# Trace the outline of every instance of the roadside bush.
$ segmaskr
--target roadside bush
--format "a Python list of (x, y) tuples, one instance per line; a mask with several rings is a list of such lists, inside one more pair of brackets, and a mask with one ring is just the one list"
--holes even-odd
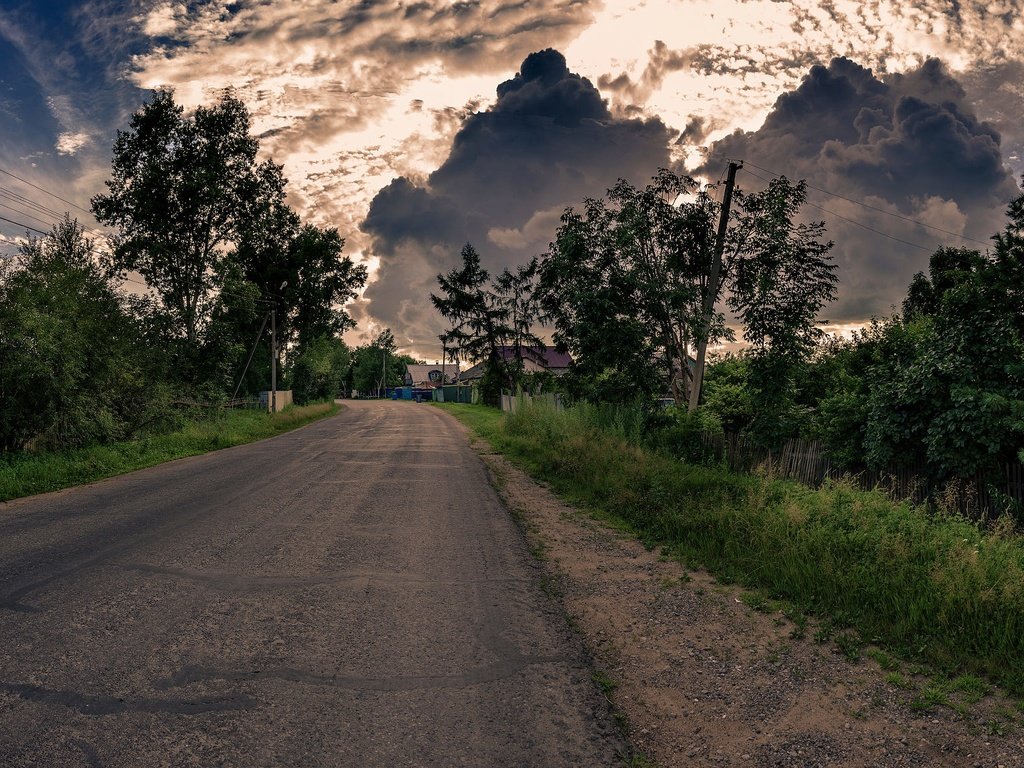
[(300, 405), (335, 399), (343, 390), (345, 377), (352, 356), (344, 342), (337, 338), (325, 337), (311, 342), (298, 356), (292, 368), (292, 386), (295, 402)]
[(47, 449), (61, 449), (128, 438), (161, 416), (167, 392), (153, 385), (148, 374), (148, 347), (141, 336), (143, 302), (132, 300), (114, 288), (93, 261), (92, 246), (77, 223), (66, 219), (48, 237), (32, 240), (22, 247), (16, 262), (0, 273), (0, 452), (17, 451), (29, 445)]
[(653, 448), (676, 458), (695, 464), (716, 463), (719, 457), (714, 450), (705, 447), (704, 435), (723, 435), (723, 430), (721, 421), (716, 413), (705, 409), (699, 409), (692, 414), (682, 410), (669, 409), (667, 424), (650, 432), (647, 443)]

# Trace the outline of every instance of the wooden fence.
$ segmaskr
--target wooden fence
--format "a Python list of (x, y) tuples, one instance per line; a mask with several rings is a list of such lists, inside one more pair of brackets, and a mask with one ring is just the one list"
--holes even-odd
[(705, 434), (701, 440), (708, 458), (724, 462), (734, 471), (748, 472), (760, 468), (777, 476), (795, 480), (812, 487), (820, 487), (826, 480), (846, 478), (860, 488), (882, 490), (895, 500), (908, 500), (958, 512), (974, 519), (991, 519), (1009, 510), (1024, 520), (1024, 463), (1011, 463), (968, 478), (939, 481), (931, 479), (925, 465), (894, 466), (879, 470), (867, 469), (853, 471), (836, 467), (826, 454), (820, 441), (795, 439), (787, 441), (779, 452), (770, 452), (752, 444), (741, 434)]

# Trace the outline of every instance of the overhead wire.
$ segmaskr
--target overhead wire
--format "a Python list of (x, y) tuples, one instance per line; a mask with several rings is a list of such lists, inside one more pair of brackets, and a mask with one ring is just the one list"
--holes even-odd
[(8, 199), (19, 204), (24, 205), (35, 211), (60, 218), (63, 214), (38, 202), (33, 200), (18, 193), (0, 186), (0, 197)]
[(26, 225), (20, 222), (0, 216), (0, 220), (23, 228), (29, 231), (45, 236), (50, 233), (38, 229), (29, 225)]
[[(926, 223), (922, 221), (849, 197), (809, 183), (804, 180), (805, 185), (809, 188), (830, 196), (852, 203), (873, 211), (889, 216), (966, 241), (990, 247), (990, 242), (976, 239)], [(778, 178), (785, 175), (758, 165), (745, 159), (745, 165), (762, 171)], [(832, 214), (838, 216), (843, 217), (838, 214)]]
[(67, 199), (29, 181), (3, 168), (0, 168), (0, 173), (4, 174), (21, 182), (32, 188), (42, 192), (71, 206), (92, 216), (91, 211)]
[[(842, 220), (896, 242), (931, 253), (935, 248), (921, 245), (895, 236), (838, 213), (834, 211), (804, 200), (804, 204), (811, 207)], [(748, 169), (748, 173), (763, 182), (770, 183), (773, 179), (768, 179)], [(746, 165), (753, 165), (748, 162)]]
[(0, 202), (0, 207), (4, 208), (17, 214), (20, 216), (31, 219), (35, 221), (48, 226), (52, 226), (53, 222), (49, 220), (45, 220), (25, 211), (21, 210), (1, 201)]

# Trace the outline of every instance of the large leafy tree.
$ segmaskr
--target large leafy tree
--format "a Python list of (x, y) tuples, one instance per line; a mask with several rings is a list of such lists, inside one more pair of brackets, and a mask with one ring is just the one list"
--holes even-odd
[(259, 196), (256, 191), (269, 172), (257, 163), (258, 140), (249, 133), (249, 115), (242, 102), (227, 92), (212, 107), (200, 107), (188, 117), (169, 91), (159, 91), (132, 116), (128, 130), (119, 132), (114, 146), (111, 178), (107, 183), (108, 193), (95, 196), (91, 205), (98, 220), (119, 230), (109, 267), (115, 272), (138, 271), (155, 290), (176, 324), (175, 330), (193, 347), (197, 346), (210, 317), (226, 253), (247, 223), (245, 202)]
[(817, 315), (826, 303), (836, 298), (836, 266), (828, 255), (833, 243), (821, 239), (824, 233), (824, 223), (796, 223), (796, 218), (806, 198), (806, 185), (802, 181), (795, 184), (783, 177), (772, 181), (762, 193), (739, 197), (738, 229), (743, 233), (743, 246), (734, 264), (729, 303), (744, 324), (744, 339), (751, 344), (748, 360), (752, 401), (755, 415), (747, 430), (762, 444), (775, 448), (785, 438), (795, 434), (799, 426), (795, 377), (801, 365), (808, 360), (823, 334), (816, 322)]
[[(288, 360), (295, 362), (310, 348), (327, 339), (331, 343), (356, 324), (344, 307), (366, 282), (367, 270), (342, 253), (345, 241), (336, 229), (304, 225), (285, 201), (285, 180), (278, 165), (263, 165), (255, 199), (247, 200), (247, 221), (239, 236), (237, 245), (225, 261), (223, 281), (213, 328), (218, 338), (209, 341), (233, 344), (230, 354), (215, 355), (211, 347), (206, 358), (231, 360), (234, 367), (247, 351), (245, 344), (267, 310), (275, 309), (279, 345), (288, 352)], [(269, 338), (264, 336), (256, 364), (246, 383), (247, 388), (266, 386), (268, 380)]]
[(404, 380), (406, 365), (416, 363), (416, 359), (398, 353), (397, 343), (391, 330), (387, 328), (382, 331), (369, 343), (355, 349), (352, 356), (351, 369), (351, 385), (347, 388), (354, 389), (361, 394), (376, 393), (381, 386), (388, 387), (400, 386)]
[(1016, 450), (1024, 443), (1024, 341), (1015, 291), (1018, 283), (1010, 278), (1013, 254), (1000, 253), (1001, 241), (997, 239), (997, 252), (989, 257), (970, 249), (941, 248), (932, 256), (928, 275), (915, 275), (902, 315), (887, 322), (885, 335), (874, 346), (875, 361), (869, 371), (865, 448), (869, 462), (880, 467), (892, 463), (926, 465), (935, 477), (968, 476), (1013, 459)]
[(637, 399), (665, 391), (666, 382), (677, 403), (684, 402), (690, 387), (689, 357), (700, 335), (706, 331), (713, 342), (726, 334), (722, 316), (716, 315), (708, 329), (702, 310), (714, 251), (714, 228), (718, 207), (708, 192), (691, 179), (664, 169), (642, 190), (620, 180), (602, 200), (588, 199), (580, 212), (570, 208), (563, 216), (556, 237), (540, 264), (540, 290), (543, 306), (554, 324), (556, 345), (572, 353), (575, 360), (570, 380), (581, 395), (594, 399)]
[(324, 336), (306, 345), (292, 366), (291, 379), (295, 401), (301, 405), (316, 401), (331, 400), (338, 397), (343, 393), (346, 375), (352, 364), (352, 353), (340, 338)]
[(321, 229), (311, 225), (304, 225), (293, 240), (289, 253), (293, 274), (289, 279), (284, 298), (289, 304), (287, 318), (292, 332), (290, 337), (300, 351), (319, 338), (336, 337), (355, 326), (355, 322), (344, 308), (345, 304), (355, 297), (367, 280), (366, 267), (341, 254), (345, 241), (335, 228)]

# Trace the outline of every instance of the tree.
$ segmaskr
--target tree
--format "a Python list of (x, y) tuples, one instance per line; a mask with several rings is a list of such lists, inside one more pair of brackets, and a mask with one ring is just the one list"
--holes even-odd
[(401, 386), (404, 380), (405, 368), (407, 364), (415, 364), (416, 360), (408, 356), (398, 354), (396, 341), (392, 332), (389, 328), (380, 332), (371, 343), (357, 348), (353, 353), (352, 375), (350, 389), (354, 389), (361, 394), (377, 393), (382, 387), (392, 387)]
[[(665, 391), (665, 382), (677, 403), (684, 403), (691, 383), (688, 359), (704, 324), (703, 306), (714, 250), (717, 203), (693, 179), (662, 169), (647, 187), (640, 190), (621, 180), (609, 190), (605, 200), (586, 199), (581, 213), (569, 208), (563, 215), (555, 240), (540, 263), (540, 290), (542, 305), (554, 324), (556, 345), (572, 353), (575, 363), (569, 381), (581, 395), (593, 399), (646, 399)], [(727, 335), (722, 316), (717, 314), (708, 333), (712, 342)]]
[(317, 401), (332, 400), (342, 393), (344, 386), (344, 379), (352, 361), (352, 354), (340, 338), (323, 337), (306, 345), (293, 364), (291, 376), (295, 402), (302, 405)]
[(708, 366), (704, 382), (702, 395), (703, 401), (702, 409), (714, 414), (718, 419), (724, 431), (734, 433), (743, 432), (753, 419), (754, 411), (748, 386), (749, 372), (748, 358), (744, 355), (726, 355), (720, 359), (711, 361)]
[(539, 267), (538, 259), (534, 257), (527, 264), (519, 266), (513, 271), (506, 268), (493, 282), (491, 301), (501, 321), (498, 328), (501, 346), (509, 348), (510, 354), (502, 356), (504, 378), (513, 390), (525, 379), (524, 349), (545, 350), (545, 344), (534, 331), (537, 324), (543, 320), (536, 290)]
[(639, 310), (639, 288), (629, 268), (606, 238), (608, 211), (599, 201), (588, 200), (583, 214), (569, 208), (564, 212), (554, 241), (540, 262), (540, 301), (554, 328), (553, 338), (558, 350), (570, 353), (573, 363), (563, 381), (572, 396), (593, 401), (628, 402), (656, 397), (663, 389), (658, 362), (658, 346), (647, 321)]
[(449, 350), (466, 360), (481, 361), (485, 366), (481, 388), (486, 399), (491, 401), (497, 398), (502, 388), (517, 389), (524, 381), (523, 350), (528, 347), (543, 350), (545, 345), (532, 329), (540, 322), (540, 309), (536, 294), (537, 263), (535, 259), (513, 271), (506, 269), (491, 282), (489, 272), (481, 266), (480, 257), (472, 245), (467, 243), (460, 253), (462, 265), (436, 277), (442, 293), (430, 295), (434, 306), (452, 327), (442, 335), (442, 340)]
[(1015, 282), (1005, 278), (1012, 269), (1012, 254), (1002, 255), (998, 252), (989, 258), (974, 250), (939, 248), (931, 258), (928, 275), (915, 275), (902, 317), (893, 317), (886, 325), (886, 335), (877, 346), (869, 377), (868, 414), (865, 447), (868, 461), (873, 465), (926, 463), (934, 478), (967, 477), (1013, 459), (1024, 438), (1024, 336), (1021, 332)]
[(355, 322), (343, 307), (356, 296), (367, 280), (366, 266), (355, 264), (349, 256), (341, 257), (345, 241), (335, 228), (322, 229), (306, 224), (300, 230), (291, 245), (290, 260), (293, 271), (285, 296), (290, 306), (286, 315), (289, 327), (295, 329), (291, 337), (299, 350), (325, 337), (335, 337), (356, 326)]
[(45, 448), (67, 448), (130, 437), (162, 416), (160, 383), (153, 374), (157, 367), (144, 334), (149, 318), (146, 300), (130, 298), (114, 288), (95, 262), (95, 246), (78, 223), (65, 217), (46, 237), (32, 238), (21, 247), (15, 264), (0, 271), (0, 452), (19, 450), (31, 442)]
[(106, 183), (109, 193), (94, 196), (91, 208), (99, 221), (119, 229), (109, 267), (114, 274), (137, 270), (155, 291), (176, 323), (176, 331), (194, 348), (198, 346), (212, 310), (228, 247), (235, 242), (246, 223), (246, 201), (257, 197), (261, 182), (274, 175), (268, 164), (256, 164), (258, 141), (249, 133), (249, 115), (243, 103), (227, 91), (213, 107), (200, 107), (188, 118), (169, 90), (160, 90), (132, 116), (128, 131), (119, 131), (113, 150), (112, 177)]
[(787, 437), (794, 435), (799, 427), (794, 375), (799, 365), (808, 359), (822, 333), (815, 321), (824, 304), (836, 297), (836, 268), (828, 254), (834, 243), (820, 240), (825, 230), (822, 222), (794, 224), (794, 220), (806, 198), (805, 182), (794, 184), (783, 177), (772, 181), (764, 191), (755, 195), (739, 195), (739, 229), (745, 234), (741, 255), (736, 259), (729, 303), (744, 324), (744, 338), (752, 345), (749, 357), (751, 392), (755, 415), (748, 430), (760, 443), (775, 448)]

